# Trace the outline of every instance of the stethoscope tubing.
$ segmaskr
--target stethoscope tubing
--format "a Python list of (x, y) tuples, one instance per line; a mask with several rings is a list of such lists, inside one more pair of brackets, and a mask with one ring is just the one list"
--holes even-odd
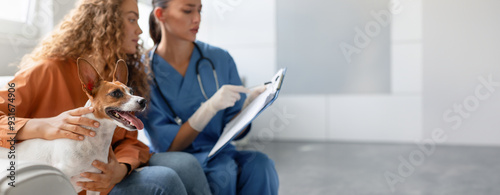
[(205, 92), (204, 87), (201, 81), (201, 77), (199, 73), (199, 69), (200, 63), (202, 60), (207, 60), (209, 63), (212, 69), (213, 75), (215, 79), (216, 87), (217, 91), (219, 88), (219, 84), (217, 75), (214, 64), (213, 63), (210, 59), (205, 57), (202, 52), (198, 45), (194, 42), (193, 43), (194, 45), (200, 54), (200, 58), (197, 60), (196, 65), (196, 73), (198, 82), (202, 93), (206, 100), (208, 100), (208, 97)]
[[(213, 74), (215, 81), (217, 91), (220, 88), (217, 75), (214, 64), (213, 63), (210, 59), (204, 56), (201, 50), (198, 45), (194, 42), (193, 43), (195, 47), (198, 51), (201, 57), (197, 60), (196, 65), (196, 72), (198, 83), (200, 87), (200, 89), (205, 99), (208, 100), (208, 96), (207, 96), (202, 82), (201, 81), (201, 77), (199, 73), (199, 69), (200, 63), (203, 60), (207, 60), (212, 69)], [(163, 94), (161, 89), (157, 82), (156, 77), (157, 76), (153, 75), (153, 80), (159, 91), (164, 101), (174, 116), (174, 120), (178, 125), (182, 125), (182, 119), (176, 114), (174, 110), (171, 106), (166, 98)], [(157, 47), (157, 45), (155, 45), (151, 51), (150, 54), (149, 58), (151, 66), (152, 68), (154, 60), (154, 55), (156, 51)]]

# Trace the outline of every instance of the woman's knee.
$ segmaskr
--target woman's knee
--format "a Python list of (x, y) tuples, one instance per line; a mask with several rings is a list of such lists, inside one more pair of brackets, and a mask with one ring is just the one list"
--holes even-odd
[(130, 175), (121, 182), (116, 185), (112, 192), (118, 192), (115, 194), (121, 194), (121, 192), (130, 192), (130, 190), (144, 192), (144, 194), (148, 194), (148, 192), (155, 192), (152, 194), (186, 194), (184, 186), (181, 180), (175, 171), (167, 167), (159, 166), (148, 166), (141, 169), (137, 169), (133, 171)]
[(198, 160), (191, 154), (183, 152), (165, 152), (161, 153), (156, 153), (150, 158), (149, 163), (150, 165), (155, 166), (165, 166), (169, 167), (181, 165), (191, 165), (191, 166), (195, 165), (200, 166)]
[(150, 160), (150, 165), (155, 166), (162, 166), (170, 168), (175, 171), (180, 178), (189, 193), (192, 191), (205, 192), (201, 194), (205, 194), (209, 193), (208, 183), (205, 174), (201, 165), (198, 161), (192, 154), (181, 152), (167, 152), (161, 153), (154, 154)]
[(144, 169), (139, 171), (140, 174), (144, 176), (140, 177), (143, 178), (143, 183), (147, 184), (156, 185), (166, 186), (167, 184), (170, 185), (170, 183), (174, 183), (177, 185), (183, 185), (177, 173), (172, 169), (167, 167), (159, 166), (149, 166), (144, 168)]
[(150, 166), (161, 166), (168, 167), (172, 169), (181, 175), (188, 174), (188, 175), (195, 174), (203, 174), (202, 168), (200, 164), (196, 158), (191, 154), (183, 152), (167, 152), (163, 153), (157, 153), (152, 156), (149, 162)]

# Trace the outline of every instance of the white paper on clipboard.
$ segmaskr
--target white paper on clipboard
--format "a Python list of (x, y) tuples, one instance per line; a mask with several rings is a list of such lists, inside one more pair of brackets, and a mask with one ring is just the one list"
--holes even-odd
[(226, 125), (220, 137), (208, 155), (208, 159), (215, 155), (218, 151), (231, 141), (249, 124), (264, 110), (272, 104), (277, 98), (286, 72), (286, 68), (282, 68), (272, 77), (271, 84), (265, 85), (267, 86), (266, 90), (257, 97), (244, 109), (239, 113), (240, 114), (228, 123)]

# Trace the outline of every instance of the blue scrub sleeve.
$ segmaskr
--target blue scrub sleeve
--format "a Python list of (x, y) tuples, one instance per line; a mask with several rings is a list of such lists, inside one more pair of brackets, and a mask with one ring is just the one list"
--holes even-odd
[[(145, 127), (146, 133), (151, 143), (151, 151), (156, 152), (166, 152), (170, 146), (172, 142), (176, 136), (180, 128), (180, 126), (175, 123), (172, 116), (171, 116), (159, 106), (155, 104), (156, 101), (151, 101), (149, 109), (145, 115), (139, 115), (139, 117), (143, 122)], [(153, 95), (151, 98), (158, 98)]]

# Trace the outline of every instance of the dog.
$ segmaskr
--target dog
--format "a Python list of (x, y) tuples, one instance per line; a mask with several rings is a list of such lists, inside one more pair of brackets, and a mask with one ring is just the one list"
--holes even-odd
[[(94, 108), (94, 112), (82, 116), (98, 121), (101, 125), (97, 128), (83, 127), (95, 131), (96, 135), (93, 137), (87, 137), (83, 140), (61, 139), (50, 140), (38, 139), (32, 139), (16, 144), (17, 160), (32, 161), (47, 164), (55, 167), (62, 171), (70, 180), (77, 193), (83, 189), (75, 184), (78, 181), (90, 181), (89, 179), (79, 176), (82, 172), (90, 172), (98, 173), (102, 172), (91, 164), (95, 159), (107, 163), (108, 161), (109, 149), (116, 126), (121, 127), (129, 131), (134, 131), (145, 128), (143, 124), (132, 112), (140, 112), (144, 110), (146, 106), (146, 100), (141, 97), (133, 95), (130, 88), (126, 86), (128, 79), (128, 71), (127, 66), (124, 60), (120, 60), (116, 63), (112, 82), (105, 81), (100, 75), (91, 63), (79, 57), (77, 61), (79, 79), (82, 83), (82, 87), (89, 99), (86, 105)], [(89, 192), (86, 194), (99, 194), (96, 192)]]

